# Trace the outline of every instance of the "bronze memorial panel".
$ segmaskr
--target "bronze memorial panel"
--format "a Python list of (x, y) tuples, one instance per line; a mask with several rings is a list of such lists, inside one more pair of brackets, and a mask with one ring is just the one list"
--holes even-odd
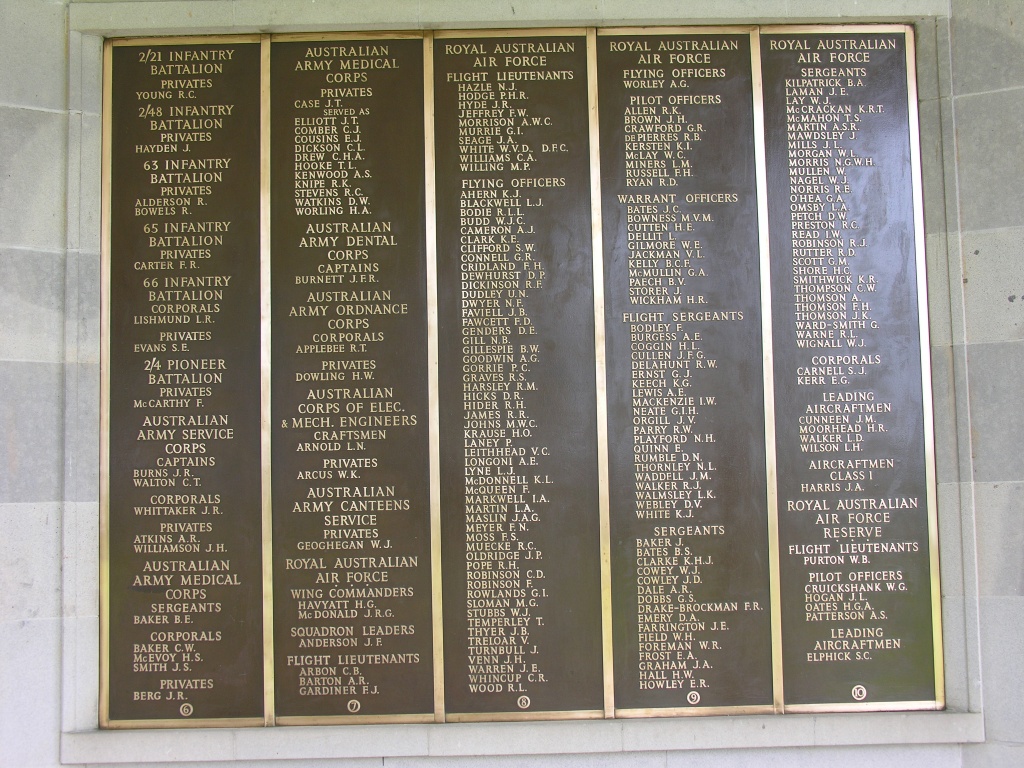
[(616, 708), (621, 709), (773, 706), (764, 411), (757, 200), (749, 32), (728, 34), (606, 35), (598, 36), (608, 378), (609, 441)]
[(263, 718), (262, 552), (260, 425), (260, 171), (260, 45), (236, 40), (223, 42), (111, 47), (113, 79), (108, 102), (113, 118), (108, 131), (110, 170), (108, 319), (109, 343), (105, 364), (109, 398), (104, 436), (109, 441), (107, 545), (109, 720), (188, 720)]
[(908, 110), (907, 48), (904, 35), (893, 32), (817, 34), (812, 30), (764, 34), (762, 46), (771, 243), (776, 392), (776, 415), (784, 674), (787, 706), (824, 703), (870, 704), (935, 700), (937, 696), (933, 657), (933, 542), (929, 542), (929, 485), (926, 475), (925, 413), (922, 398), (922, 349), (928, 350), (919, 321), (919, 282), (925, 278), (917, 263), (914, 200)]
[(589, 170), (586, 36), (440, 38), (435, 41), (435, 130), (437, 151), (440, 435), (446, 710), (458, 713), (601, 711), (603, 703), (591, 221)]
[(101, 725), (112, 728), (559, 719), (943, 708), (944, 702), (922, 212), (912, 29), (879, 25), (835, 27), (688, 27), (267, 35), (110, 41), (105, 48), (101, 500)]
[(433, 699), (428, 432), (422, 38), (408, 39), (331, 39), (273, 43), (271, 58), (271, 208), (273, 506), (276, 714), (281, 717), (433, 714)]

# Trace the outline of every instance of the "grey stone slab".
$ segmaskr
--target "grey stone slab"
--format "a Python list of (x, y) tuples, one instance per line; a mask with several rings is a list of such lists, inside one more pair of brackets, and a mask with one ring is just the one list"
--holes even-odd
[(1003, 596), (1024, 597), (1024, 482), (1004, 482), (1000, 483), (975, 483), (975, 515), (977, 536), (979, 593), (983, 596)]
[(195, 34), (197, 30), (207, 33), (255, 31), (234, 28), (234, 13), (237, 2), (191, 2), (187, 0), (169, 0), (165, 2), (129, 2), (71, 3), (68, 9), (69, 28), (78, 32), (118, 36), (180, 34)]
[[(306, 759), (283, 762), (246, 762), (245, 766), (286, 766), (292, 768), (556, 768), (665, 768), (664, 755), (654, 758), (648, 755), (587, 755), (583, 756), (516, 756), (455, 758), (443, 757), (432, 757), (412, 758), (407, 757)], [(225, 762), (188, 762), (188, 768), (224, 768)], [(147, 762), (145, 768), (180, 768), (181, 762)], [(125, 768), (123, 763), (90, 764), (89, 768)]]
[(705, 717), (630, 719), (623, 720), (623, 748), (628, 751), (658, 749), (668, 751), (710, 749), (731, 747), (770, 748), (813, 743), (815, 727), (814, 717), (765, 715), (736, 717)]
[(0, 538), (0, 616), (9, 621), (58, 617), (62, 615), (61, 607), (61, 505), (56, 502), (29, 504), (0, 504), (0, 528), (4, 533)]
[(955, 556), (956, 552), (955, 547), (958, 543), (960, 548), (959, 553), (962, 561), (963, 595), (974, 597), (978, 594), (977, 565), (977, 537), (975, 517), (975, 510), (974, 483), (962, 481), (959, 485), (960, 499), (959, 508), (960, 536), (957, 542), (955, 532), (951, 535), (954, 537), (949, 547), (940, 539), (941, 556)]
[(470, 768), (664, 768), (666, 764), (664, 753), (629, 753), (570, 755), (523, 755), (517, 756), (507, 755), (488, 757), (386, 758), (383, 765), (387, 768)]
[(901, 22), (913, 18), (945, 15), (948, 11), (947, 3), (941, 0), (905, 0), (898, 5), (884, 0), (861, 0), (847, 3), (825, 2), (818, 0), (789, 0), (786, 9), (788, 23), (831, 21), (836, 23), (857, 21), (874, 22), (886, 21)]
[(186, 730), (161, 730), (109, 731), (91, 730), (75, 733), (63, 733), (61, 740), (61, 758), (64, 764), (88, 764), (92, 766), (114, 763), (122, 765), (161, 763), (192, 763), (228, 761), (236, 759), (233, 746), (237, 732), (227, 728), (193, 729)]
[[(102, 157), (102, 118), (97, 115), (85, 113), (81, 117), (79, 156), (77, 168), (69, 168), (70, 197), (74, 197), (77, 235), (74, 247), (79, 250), (99, 253), (101, 249)], [(72, 209), (69, 205), (69, 216)]]
[(985, 744), (973, 745), (965, 745), (963, 752), (963, 768), (1018, 768), (1024, 764), (1024, 743), (1002, 743), (990, 742)]
[(953, 87), (956, 94), (975, 93), (1024, 86), (1024, 8), (1018, 0), (951, 0), (952, 16), (951, 24)]
[[(674, 751), (666, 754), (666, 768), (789, 768), (813, 764), (814, 751), (795, 748), (780, 748), (774, 749), (759, 748), (755, 749), (729, 749), (695, 752)], [(830, 749), (830, 758), (837, 757), (839, 751)]]
[(966, 625), (964, 619), (964, 599), (944, 597), (942, 601), (942, 630), (945, 697), (947, 709), (958, 712), (965, 712), (969, 710), (970, 699), (969, 672)]
[(949, 277), (949, 257), (948, 238), (943, 232), (926, 236), (926, 251), (930, 345), (935, 346), (947, 346), (953, 344)]
[(942, 483), (937, 487), (939, 538), (940, 553), (941, 589), (942, 595), (960, 596), (964, 594), (963, 565), (961, 532), (962, 520), (960, 507), (961, 493), (961, 485), (956, 483)]
[[(873, 745), (921, 742), (922, 746), (871, 748), (850, 751), (873, 758), (866, 764), (905, 766), (947, 766), (950, 755), (958, 753), (960, 743), (981, 740), (981, 716), (943, 713), (896, 714), (827, 716), (837, 722), (837, 727), (813, 733), (822, 717), (789, 716), (777, 717), (780, 733), (798, 721), (811, 723), (811, 731), (794, 730), (794, 740), (802, 749), (750, 747), (758, 741), (714, 741), (714, 735), (724, 733), (713, 725), (724, 720), (745, 720), (749, 718), (699, 718), (688, 731), (711, 730), (703, 745), (666, 753), (649, 744), (635, 752), (616, 752), (468, 755), (431, 754), (366, 758), (367, 764), (428, 768), (454, 765), (535, 768), (546, 766), (649, 766), (680, 765), (732, 766), (737, 755), (783, 760), (779, 762), (755, 762), (750, 765), (791, 765), (785, 759), (794, 755), (821, 760), (825, 754), (820, 747), (829, 746), (828, 755), (846, 751), (840, 746), (859, 738)], [(361, 725), (331, 729), (293, 728), (200, 730), (161, 732), (64, 732), (62, 740), (62, 757), (66, 763), (171, 763), (175, 760), (205, 765), (207, 761), (231, 760), (252, 762), (278, 760), (296, 756), (301, 766), (349, 766), (348, 761), (304, 756), (302, 744), (310, 735), (321, 745), (320, 733), (332, 731), (339, 737), (331, 740), (338, 756), (351, 755), (343, 736)], [(394, 753), (409, 748), (406, 735), (418, 727), (370, 726), (381, 733), (380, 739), (398, 740), (384, 751)], [(274, 751), (245, 755), (231, 746), (252, 734), (260, 734), (260, 741)], [(686, 726), (685, 722), (666, 720), (665, 727)], [(893, 758), (900, 751), (903, 759), (892, 763), (875, 761)], [(727, 731), (734, 736), (744, 730), (739, 724)], [(450, 726), (427, 726), (433, 730), (447, 730)], [(878, 725), (890, 719), (897, 721), (892, 726)], [(539, 729), (546, 724), (535, 723), (525, 727)], [(490, 728), (475, 725), (467, 727), (486, 731)], [(168, 753), (176, 744), (179, 750)]]
[(462, 0), (433, 0), (428, 3), (411, 3), (400, 0), (387, 0), (364, 5), (354, 5), (344, 0), (322, 0), (318, 2), (293, 3), (285, 6), (271, 0), (249, 0), (236, 6), (235, 23), (280, 31), (303, 29), (323, 30), (332, 28), (361, 29), (471, 28), (481, 26), (501, 26), (510, 28), (547, 22), (559, 25), (584, 22), (580, 19), (594, 20), (598, 18), (595, 0), (555, 0), (551, 3), (540, 0), (525, 0), (511, 4), (483, 3), (467, 3)]
[(81, 160), (82, 144), (82, 113), (70, 112), (68, 116), (67, 151), (66, 169), (67, 175), (66, 183), (68, 192), (67, 197), (65, 230), (66, 248), (70, 250), (77, 250), (80, 246), (80, 240), (81, 194), (80, 185), (82, 166)]
[(946, 169), (945, 156), (946, 148), (951, 146), (949, 125), (943, 119), (944, 106), (948, 106), (948, 101), (936, 99), (919, 104), (919, 132), (922, 173), (922, 187), (926, 234), (943, 233), (949, 229), (946, 214)]
[(1021, 694), (1021, 682), (1024, 678), (1024, 597), (982, 597), (980, 601), (982, 662), (986, 737), (991, 741), (1024, 742), (1024, 698)]
[(98, 668), (99, 650), (99, 622), (96, 616), (80, 618), (68, 617), (64, 619), (62, 639), (62, 725), (66, 731), (88, 731), (96, 728), (99, 716), (98, 709), (99, 691), (98, 687), (99, 673)]
[(959, 768), (959, 749), (955, 746), (929, 747), (907, 746), (887, 747), (842, 747), (829, 749), (826, 756), (821, 751), (810, 748), (767, 750), (737, 749), (698, 753), (668, 753), (667, 768), (766, 768), (821, 768), (824, 764), (831, 768), (886, 768)]
[(16, 620), (0, 622), (0, 710), (5, 714), (0, 720), (0, 766), (55, 766), (59, 764), (60, 700), (60, 619)]
[(258, 760), (274, 758), (323, 759), (337, 757), (367, 758), (376, 755), (405, 755), (426, 754), (428, 744), (427, 727), (422, 725), (396, 726), (391, 725), (371, 726), (352, 725), (341, 728), (296, 727), (265, 729), (242, 729), (236, 733), (234, 750), (236, 758), (243, 760)]
[(962, 239), (964, 266), (964, 289), (967, 343), (1011, 341), (1024, 339), (1024, 226), (978, 232), (963, 232)]
[[(246, 768), (262, 766), (269, 768), (284, 766), (288, 768), (381, 768), (382, 764), (381, 759), (339, 759), (335, 760), (304, 760), (290, 761), (286, 763), (274, 762), (246, 763)], [(209, 761), (188, 761), (185, 765), (189, 768), (222, 768), (241, 765), (237, 762)], [(166, 761), (154, 762), (147, 760), (143, 763), (132, 763), (132, 766), (143, 765), (147, 768), (182, 768), (183, 762)], [(87, 768), (127, 768), (124, 762), (111, 762), (109, 763), (90, 763)]]
[(937, 479), (939, 483), (954, 483), (960, 480), (958, 439), (960, 439), (956, 419), (956, 387), (952, 347), (931, 347), (931, 360), (936, 466)]
[(927, 18), (917, 22), (915, 26), (915, 63), (918, 100), (923, 102), (939, 98), (939, 83), (938, 64), (937, 18)]
[(621, 721), (558, 721), (560, 722), (524, 723), (453, 724), (430, 730), (430, 754), (461, 755), (485, 755), (530, 753), (617, 752), (622, 750)]
[(937, 18), (936, 27), (937, 68), (939, 96), (944, 99), (952, 96), (952, 77), (950, 19), (946, 16)]
[[(389, 765), (387, 759), (375, 758), (336, 758), (330, 759), (289, 760), (285, 763), (271, 763), (270, 766), (282, 766), (286, 768), (380, 768), (384, 765)], [(225, 768), (224, 763), (212, 763), (189, 764), (188, 768), (213, 768)], [(164, 768), (181, 768), (180, 764), (168, 763)], [(265, 764), (261, 763), (247, 763), (251, 765), (259, 766)], [(159, 768), (159, 766), (147, 766), (147, 768)], [(238, 765), (237, 761), (231, 765)]]
[(949, 294), (949, 315), (951, 340), (954, 345), (964, 345), (966, 341), (966, 330), (964, 288), (964, 270), (962, 253), (963, 249), (960, 235), (956, 233), (950, 233), (947, 237), (947, 275)]
[(53, 251), (61, 251), (65, 243), (65, 194), (66, 188), (65, 149), (67, 138), (67, 118), (65, 114), (0, 106), (0, 135), (3, 139), (0, 161), (0, 245), (4, 245)]
[(67, 179), (68, 197), (66, 219), (66, 247), (70, 250), (101, 251), (102, 143), (102, 117), (93, 114), (72, 112), (68, 117), (67, 158)]
[[(437, 24), (442, 28), (453, 28), (463, 24), (467, 26), (496, 25), (506, 25), (511, 28), (547, 23), (556, 26), (567, 26), (587, 24), (602, 17), (599, 10), (600, 4), (599, 0), (554, 0), (550, 3), (543, 0), (528, 0), (512, 3), (466, 3), (459, 0), (434, 0), (420, 4), (419, 20), (430, 27)], [(631, 4), (631, 10), (637, 5), (642, 3)], [(400, 2), (397, 9), (402, 14)]]
[(98, 253), (83, 253), (71, 250), (66, 257), (65, 302), (65, 359), (70, 362), (85, 363), (98, 363), (100, 359), (101, 332), (100, 257)]
[(66, 451), (64, 458), (64, 492), (66, 500), (81, 502), (95, 501), (98, 497), (99, 489), (100, 385), (98, 364), (69, 364), (66, 368), (65, 389), (64, 396), (67, 409), (65, 417), (64, 436)]
[(963, 231), (1019, 226), (1024, 205), (1024, 154), (1018, 150), (1024, 131), (1024, 88), (1001, 92), (957, 97), (954, 101), (959, 176), (960, 226)]
[(26, 250), (0, 249), (0, 359), (16, 361), (59, 362), (64, 356), (64, 321), (65, 263), (63, 255), (50, 252), (37, 252)]
[(30, 107), (60, 110), (66, 106), (67, 41), (65, 26), (66, 8), (60, 3), (26, 2), (0, 2), (0, 30), (3, 30), (4, 42), (0, 47), (0, 70), (5, 74), (0, 80), (0, 103)]
[(1024, 480), (1024, 452), (1021, 448), (1021, 439), (1024, 432), (1024, 410), (1021, 406), (1022, 378), (1024, 374), (1024, 342), (1004, 342), (988, 344), (971, 344), (967, 348), (970, 390), (969, 390), (973, 463), (973, 476), (976, 481), (1013, 481)]
[(103, 39), (98, 35), (85, 35), (72, 31), (69, 35), (69, 65), (68, 110), (82, 112), (100, 115), (102, 106), (102, 57)]
[[(945, 226), (947, 233), (959, 232), (961, 228), (960, 207), (957, 192), (959, 180), (957, 162), (956, 123), (954, 117), (954, 100), (950, 97), (945, 97), (936, 101), (939, 107), (942, 133), (943, 196), (942, 204), (945, 208)], [(926, 198), (925, 205), (926, 228), (928, 227), (929, 205), (939, 205), (939, 201), (933, 198)], [(925, 195), (931, 195), (931, 190), (927, 187), (923, 190)]]
[(84, 61), (83, 50), (84, 41), (93, 38), (84, 36), (77, 32), (68, 32), (68, 67), (67, 108), (70, 112), (80, 112), (82, 108), (82, 69)]
[(60, 501), (62, 488), (63, 428), (62, 365), (52, 363), (0, 362), (0, 422), (3, 432), (3, 444), (0, 450), (0, 503), (50, 501)]
[(617, 0), (522, 0), (512, 3), (483, 3), (464, 0), (385, 0), (370, 4), (355, 4), (347, 0), (298, 0), (284, 4), (270, 0), (239, 0), (233, 3), (169, 2), (102, 3), (76, 2), (70, 5), (70, 29), (81, 32), (107, 31), (119, 35), (185, 32), (192, 28), (213, 31), (232, 24), (236, 31), (283, 31), (301, 26), (306, 29), (409, 28), (421, 25), (432, 28), (470, 27), (479, 25), (514, 27), (548, 22), (573, 25), (601, 22), (691, 24), (724, 21), (782, 21), (794, 18), (805, 20), (901, 20), (945, 15), (948, 9), (945, 0), (907, 0), (897, 7), (887, 0), (863, 0), (847, 7), (827, 0), (728, 0), (711, 4), (690, 4), (684, 8), (672, 0), (656, 0), (630, 5)]
[(957, 343), (952, 347), (953, 367), (953, 382), (954, 390), (952, 397), (955, 404), (955, 416), (957, 435), (957, 453), (960, 481), (966, 482), (973, 476), (974, 462), (971, 419), (970, 394), (968, 385), (969, 371), (968, 357), (969, 351), (967, 345)]
[(963, 516), (962, 534), (964, 561), (965, 598), (958, 614), (962, 619), (964, 627), (965, 649), (967, 668), (966, 690), (967, 704), (965, 711), (973, 713), (981, 713), (983, 709), (983, 696), (981, 655), (981, 619), (979, 603), (977, 598), (978, 592), (976, 534), (974, 516), (974, 505), (973, 484), (964, 482), (961, 486), (961, 508)]
[(64, 502), (63, 507), (63, 526), (62, 539), (64, 566), (62, 573), (62, 598), (63, 614), (68, 617), (96, 618), (99, 610), (98, 600), (99, 588), (98, 580), (99, 566), (99, 502)]
[(981, 718), (973, 714), (925, 712), (881, 712), (866, 714), (856, 719), (842, 714), (818, 715), (815, 719), (815, 743), (819, 745), (886, 745), (909, 744), (931, 745), (964, 743), (983, 740), (984, 735)]
[[(286, 763), (275, 762), (245, 763), (246, 767), (252, 766), (256, 768), (261, 765), (270, 768), (277, 766), (286, 766), (286, 768), (379, 768), (390, 763), (382, 763), (378, 757), (373, 759), (343, 759), (321, 760), (290, 760)], [(233, 766), (241, 764), (237, 762), (226, 763), (222, 761), (189, 761), (186, 768), (223, 768), (227, 765)], [(152, 762), (147, 760), (144, 764), (145, 768), (182, 768), (183, 763), (170, 761), (166, 762)], [(114, 763), (91, 763), (87, 768), (127, 768), (123, 762)]]
[(734, 0), (734, 2), (707, 4), (691, 4), (684, 9), (658, 0), (643, 0), (626, 4), (612, 0), (600, 0), (599, 7), (600, 18), (604, 25), (615, 24), (632, 25), (641, 24), (662, 25), (686, 25), (716, 23), (749, 23), (756, 19), (785, 18), (788, 3), (777, 0), (767, 0), (761, 3), (754, 0)]

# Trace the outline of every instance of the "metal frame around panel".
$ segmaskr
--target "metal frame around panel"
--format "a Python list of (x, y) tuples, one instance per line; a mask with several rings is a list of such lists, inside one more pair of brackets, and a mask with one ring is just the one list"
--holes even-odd
[(784, 713), (837, 713), (936, 710), (945, 709), (945, 696), (941, 612), (934, 432), (934, 406), (931, 378), (922, 182), (915, 57), (915, 39), (912, 25), (891, 24), (809, 25), (760, 26), (760, 34), (893, 33), (904, 35), (905, 46), (908, 117), (907, 125), (911, 167), (911, 183), (915, 248), (914, 258), (917, 287), (919, 342), (921, 355), (923, 440), (929, 557), (929, 574), (935, 699), (918, 701), (833, 703), (784, 705)]
[(205, 718), (190, 720), (147, 719), (129, 720), (112, 720), (109, 716), (110, 681), (109, 676), (109, 646), (110, 638), (109, 615), (110, 591), (109, 507), (110, 349), (110, 315), (112, 171), (112, 52), (114, 47), (134, 47), (148, 45), (256, 44), (261, 42), (261, 35), (237, 35), (177, 36), (112, 39), (104, 41), (103, 66), (101, 221), (101, 335), (100, 469), (100, 683), (99, 724), (104, 729), (182, 729), (261, 726), (266, 724), (266, 709), (264, 718)]
[(261, 37), (261, 87), (260, 178), (261, 182), (260, 207), (261, 392), (261, 451), (263, 475), (261, 502), (263, 529), (262, 549), (263, 597), (263, 625), (264, 713), (265, 725), (274, 725), (275, 697), (273, 610), (272, 429), (271, 392), (272, 327), (271, 318), (271, 199), (270, 129), (271, 125), (270, 92), (270, 40), (268, 34)]
[(773, 318), (770, 273), (770, 237), (768, 221), (767, 166), (760, 39), (760, 29), (751, 32), (751, 59), (752, 73), (754, 140), (760, 261), (763, 383), (764, 399), (766, 484), (768, 510), (769, 568), (774, 707), (775, 713), (782, 713), (784, 704), (784, 681), (782, 659), (782, 634), (780, 556), (775, 415)]
[(905, 44), (907, 77), (908, 125), (913, 186), (913, 199), (917, 276), (917, 293), (920, 333), (924, 431), (926, 488), (928, 515), (931, 579), (933, 631), (933, 650), (935, 666), (935, 688), (937, 709), (945, 708), (944, 664), (938, 530), (937, 478), (934, 442), (934, 400), (931, 374), (930, 335), (927, 288), (926, 246), (916, 66), (916, 42), (913, 26), (907, 25)]
[(443, 608), (441, 544), (440, 451), (439, 423), (440, 415), (439, 362), (439, 323), (437, 273), (436, 192), (436, 159), (434, 125), (434, 94), (433, 33), (424, 35), (424, 114), (427, 288), (428, 321), (429, 454), (432, 578), (432, 612), (434, 683), (434, 718), (436, 722), (444, 722), (445, 714)]
[[(101, 213), (100, 594), (100, 726), (106, 728), (193, 728), (283, 724), (394, 723), (512, 721), (753, 714), (776, 712), (863, 712), (941, 709), (945, 703), (943, 670), (933, 410), (930, 363), (921, 170), (913, 28), (908, 25), (806, 25), (740, 26), (566, 28), (405, 32), (295, 33), (291, 34), (146, 37), (105, 41), (104, 48)], [(430, 455), (430, 495), (435, 701), (433, 714), (364, 716), (274, 717), (273, 641), (269, 442), (269, 259), (270, 255), (269, 84), (270, 43), (277, 42), (406, 39), (424, 40), (424, 97)], [(437, 431), (439, 412), (437, 329), (436, 218), (433, 115), (433, 39), (569, 36), (586, 36), (590, 127), (591, 188), (598, 398), (598, 467), (601, 523), (602, 641), (605, 687), (605, 710), (445, 714), (444, 710), (440, 538), (439, 448)], [(603, 245), (601, 228), (599, 142), (597, 121), (596, 38), (605, 35), (721, 34), (747, 31), (751, 37), (759, 240), (761, 251), (763, 361), (765, 385), (766, 455), (768, 477), (770, 577), (771, 581), (774, 705), (759, 706), (615, 710), (611, 644), (610, 539), (607, 452), (607, 428), (604, 341)], [(261, 43), (261, 329), (262, 337), (261, 452), (263, 464), (263, 541), (265, 718), (110, 721), (109, 716), (109, 509), (110, 285), (111, 273), (112, 47), (123, 46), (230, 43)], [(774, 365), (771, 329), (767, 201), (760, 47), (762, 33), (896, 32), (905, 35), (909, 141), (911, 154), (917, 288), (920, 334), (931, 601), (936, 701), (784, 705), (781, 660), (781, 596), (779, 590), (778, 514), (774, 457)]]
[(112, 45), (108, 40), (103, 47), (101, 192), (101, 281), (100, 335), (101, 343), (100, 366), (100, 411), (99, 488), (100, 498), (99, 611), (100, 633), (99, 654), (99, 726), (105, 728), (111, 727), (109, 716), (109, 603), (110, 599), (109, 570), (109, 495), (110, 415), (109, 411), (110, 385), (110, 331), (111, 219), (112, 109)]
[(611, 589), (611, 550), (607, 402), (607, 370), (605, 312), (603, 220), (600, 163), (599, 99), (597, 69), (597, 31), (591, 28), (587, 33), (590, 162), (591, 166), (591, 201), (595, 344), (598, 472), (599, 493), (602, 629), (602, 647), (604, 686), (604, 714), (607, 719), (615, 716), (613, 621)]

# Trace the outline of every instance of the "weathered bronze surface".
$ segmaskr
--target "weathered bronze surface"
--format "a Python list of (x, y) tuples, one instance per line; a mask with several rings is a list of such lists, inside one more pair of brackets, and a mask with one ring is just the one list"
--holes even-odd
[(427, 477), (426, 283), (423, 136), (423, 59), (421, 39), (324, 39), (273, 43), (271, 62), (272, 310), (275, 669), (276, 712), (279, 717), (312, 716), (366, 717), (433, 713), (429, 495)]
[(908, 102), (906, 37), (893, 31), (820, 34), (809, 30), (762, 35), (772, 269), (782, 613), (786, 708), (805, 704), (836, 703), (875, 705), (889, 701), (936, 700), (929, 538), (918, 291), (923, 275), (917, 267)]
[(220, 42), (113, 46), (110, 142), (109, 281), (106, 290), (109, 324), (107, 367), (109, 371), (107, 527), (109, 648), (107, 654), (110, 721), (263, 718), (263, 675), (260, 483), (260, 373), (259, 292), (259, 177), (260, 48), (257, 43), (235, 40)]
[(611, 34), (598, 36), (607, 347), (610, 475), (616, 709), (772, 706), (772, 683), (761, 324), (750, 35), (738, 32), (726, 34)]
[(599, 517), (597, 510), (593, 295), (588, 146), (578, 138), (587, 135), (586, 36), (441, 38), (435, 41), (435, 128), (437, 159), (442, 545), (445, 621), (445, 701), (449, 714), (591, 711), (602, 709)]

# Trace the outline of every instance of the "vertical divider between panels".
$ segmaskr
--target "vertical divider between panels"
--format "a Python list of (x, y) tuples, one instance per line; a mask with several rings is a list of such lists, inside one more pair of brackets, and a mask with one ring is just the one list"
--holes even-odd
[(596, 27), (587, 30), (587, 60), (591, 175), (592, 233), (594, 296), (598, 473), (599, 491), (601, 587), (602, 601), (602, 650), (604, 681), (604, 716), (611, 719), (615, 712), (611, 588), (611, 551), (609, 502), (607, 398), (603, 248), (600, 158), (599, 105), (598, 91)]
[(110, 528), (109, 480), (110, 438), (110, 313), (111, 245), (112, 79), (112, 41), (106, 40), (103, 47), (102, 150), (101, 211), (101, 302), (100, 323), (101, 327), (100, 404), (100, 554), (99, 558), (100, 666), (99, 723), (101, 727), (109, 727), (110, 681), (110, 587)]
[(760, 27), (751, 31), (751, 56), (754, 108), (754, 146), (755, 152), (761, 286), (761, 306), (764, 391), (766, 484), (768, 510), (769, 558), (769, 570), (771, 606), (772, 667), (773, 679), (773, 702), (776, 712), (784, 711), (784, 682), (782, 664), (781, 602), (780, 588), (778, 511), (773, 348), (771, 294), (771, 274), (767, 192), (763, 91), (760, 45)]
[(909, 26), (905, 27), (908, 118), (908, 129), (912, 179), (918, 311), (919, 316), (922, 383), (926, 489), (931, 580), (931, 603), (936, 709), (945, 708), (944, 663), (942, 632), (942, 612), (940, 579), (934, 421), (934, 405), (931, 373), (930, 338), (926, 270), (926, 240), (923, 210), (923, 194), (916, 66), (914, 28)]
[(272, 514), (271, 428), (271, 279), (270, 200), (271, 190), (270, 167), (270, 69), (271, 35), (261, 35), (260, 138), (260, 237), (261, 405), (262, 513), (263, 636), (264, 710), (265, 725), (276, 725), (274, 689)]
[(442, 607), (441, 531), (438, 358), (438, 319), (435, 148), (434, 144), (433, 33), (427, 32), (424, 37), (424, 140), (426, 228), (428, 355), (430, 496), (433, 650), (434, 690), (434, 718), (436, 722), (445, 722), (443, 618)]

